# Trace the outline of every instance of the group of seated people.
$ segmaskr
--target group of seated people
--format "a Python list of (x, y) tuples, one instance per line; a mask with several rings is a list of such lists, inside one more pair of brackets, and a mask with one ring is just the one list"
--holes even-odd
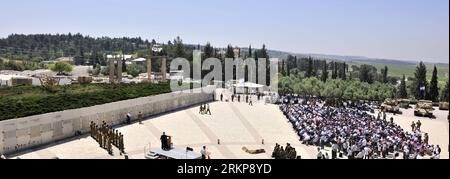
[(291, 147), (292, 146), (288, 143), (285, 148), (284, 148), (278, 144), (277, 143), (272, 154), (272, 158), (277, 159), (296, 159), (298, 158), (297, 153), (295, 148)]
[(282, 97), (280, 108), (292, 124), (295, 130), (298, 134), (302, 143), (308, 145), (319, 146), (319, 150), (331, 146), (336, 154), (333, 158), (337, 158), (337, 156), (345, 156), (349, 159), (357, 159), (398, 158), (402, 154), (403, 159), (420, 159), (428, 156), (433, 159), (439, 159), (441, 150), (439, 146), (430, 145), (428, 142), (428, 137), (422, 137), (421, 131), (408, 132), (404, 130), (398, 125), (390, 121), (382, 120), (378, 120), (373, 116), (364, 111), (358, 109), (342, 107), (338, 108), (326, 106), (320, 103), (314, 103), (306, 102), (298, 103), (299, 99), (295, 99), (295, 103), (291, 98)]

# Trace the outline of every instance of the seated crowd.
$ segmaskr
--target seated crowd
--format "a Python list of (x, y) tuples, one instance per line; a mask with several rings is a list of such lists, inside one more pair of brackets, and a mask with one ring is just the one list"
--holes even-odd
[(401, 156), (405, 159), (420, 159), (428, 156), (433, 159), (440, 159), (441, 147), (428, 144), (428, 136), (423, 137), (419, 127), (412, 133), (404, 130), (398, 125), (394, 123), (392, 118), (390, 121), (384, 120), (379, 120), (366, 112), (358, 109), (342, 107), (338, 108), (326, 106), (320, 103), (308, 102), (296, 103), (302, 100), (282, 96), (280, 108), (292, 124), (300, 139), (304, 144), (309, 145), (319, 146), (319, 153), (326, 147), (331, 147), (332, 153), (332, 159), (345, 156), (349, 159), (367, 159), (390, 158), (396, 159)]

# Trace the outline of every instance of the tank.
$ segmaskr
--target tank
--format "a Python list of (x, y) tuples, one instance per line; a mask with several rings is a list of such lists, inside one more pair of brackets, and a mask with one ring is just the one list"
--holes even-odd
[(449, 103), (447, 102), (441, 102), (439, 105), (439, 109), (442, 110), (449, 110)]
[(420, 100), (416, 105), (414, 112), (415, 116), (426, 117), (430, 117), (430, 118), (434, 117), (433, 112), (434, 110), (432, 101), (430, 101)]
[(386, 110), (386, 112), (400, 114), (402, 114), (401, 110), (400, 112), (399, 102), (397, 100), (388, 98), (384, 102), (381, 106), (382, 109)]
[(408, 99), (403, 99), (399, 100), (399, 107), (405, 109), (409, 109), (410, 107), (411, 101)]

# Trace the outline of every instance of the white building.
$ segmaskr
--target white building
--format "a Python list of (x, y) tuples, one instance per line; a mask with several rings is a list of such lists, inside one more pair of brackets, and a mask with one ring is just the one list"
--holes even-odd
[(25, 80), (29, 80), (32, 81), (32, 78), (27, 77), (23, 76), (15, 75), (4, 75), (0, 74), (0, 86), (12, 86), (16, 84), (13, 84), (15, 80), (16, 81), (21, 82)]

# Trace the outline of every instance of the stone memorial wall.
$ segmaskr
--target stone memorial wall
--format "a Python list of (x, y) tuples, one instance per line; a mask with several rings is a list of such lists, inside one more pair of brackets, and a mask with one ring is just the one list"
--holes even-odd
[(213, 100), (213, 95), (205, 93), (170, 93), (155, 96), (139, 98), (90, 107), (59, 112), (45, 114), (3, 121), (0, 121), (0, 154), (9, 154), (40, 146), (61, 140), (74, 137), (78, 131), (83, 134), (88, 133), (90, 129), (90, 122), (93, 121), (98, 124), (104, 121), (113, 126), (126, 122), (126, 114), (129, 113), (132, 115), (132, 120), (135, 121), (140, 111), (146, 117), (152, 116), (205, 102), (209, 102)]

